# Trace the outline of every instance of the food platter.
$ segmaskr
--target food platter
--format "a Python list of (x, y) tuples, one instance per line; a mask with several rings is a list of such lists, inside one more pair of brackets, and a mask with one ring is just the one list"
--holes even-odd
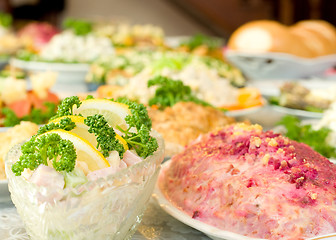
[[(157, 182), (153, 194), (153, 196), (157, 201), (161, 208), (170, 215), (185, 224), (193, 228), (202, 232), (206, 235), (215, 240), (261, 240), (263, 239), (249, 237), (239, 234), (228, 231), (223, 230), (202, 222), (192, 218), (184, 212), (172, 204), (164, 195), (160, 189)], [(311, 238), (308, 240), (317, 240), (321, 239), (336, 240), (336, 233)], [(162, 164), (162, 168), (160, 174), (163, 174), (164, 170), (168, 168), (172, 160), (168, 160)], [(336, 161), (330, 160), (334, 163)]]
[[(173, 205), (164, 195), (159, 187), (157, 183), (153, 195), (158, 202), (161, 208), (169, 214), (178, 220), (189, 226), (194, 228), (202, 232), (211, 238), (215, 240), (220, 240), (224, 239), (229, 240), (262, 240), (259, 238), (253, 238), (244, 236), (233, 232), (225, 231), (202, 222), (194, 219)], [(164, 169), (168, 168), (170, 164), (170, 159), (162, 165), (161, 174), (162, 174)]]
[(228, 60), (237, 67), (241, 69), (244, 74), (250, 79), (256, 80), (267, 79), (283, 79), (304, 78), (314, 76), (323, 76), (326, 71), (335, 65), (336, 55), (331, 55), (310, 59), (306, 59), (283, 53), (266, 53), (262, 54), (246, 53), (230, 50), (226, 50), (224, 53)]

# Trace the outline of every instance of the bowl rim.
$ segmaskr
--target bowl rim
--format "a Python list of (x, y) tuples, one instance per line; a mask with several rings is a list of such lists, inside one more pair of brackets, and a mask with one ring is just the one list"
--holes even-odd
[(241, 50), (234, 50), (227, 48), (224, 51), (224, 55), (231, 57), (237, 57), (235, 56), (243, 57), (247, 57), (259, 59), (267, 59), (284, 60), (298, 62), (305, 65), (312, 65), (317, 63), (318, 62), (326, 62), (335, 61), (336, 59), (336, 54), (333, 54), (321, 56), (313, 58), (307, 58), (301, 57), (286, 53), (278, 52), (266, 52), (262, 53), (250, 52), (245, 52)]

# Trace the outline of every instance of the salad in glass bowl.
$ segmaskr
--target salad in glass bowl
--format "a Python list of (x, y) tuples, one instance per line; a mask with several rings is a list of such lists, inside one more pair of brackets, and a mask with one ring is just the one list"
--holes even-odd
[(27, 231), (32, 239), (129, 239), (135, 231), (142, 218), (143, 212), (150, 197), (158, 175), (161, 161), (164, 155), (162, 137), (151, 129), (151, 122), (144, 106), (125, 99), (115, 101), (104, 99), (94, 99), (90, 97), (82, 101), (77, 97), (69, 97), (62, 102), (55, 117), (46, 125), (40, 128), (37, 134), (21, 145), (16, 146), (8, 153), (6, 161), (6, 172), (12, 200), (25, 225)]

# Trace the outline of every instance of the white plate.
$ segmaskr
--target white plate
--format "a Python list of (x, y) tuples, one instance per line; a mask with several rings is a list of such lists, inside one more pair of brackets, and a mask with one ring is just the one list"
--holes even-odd
[(2, 202), (6, 202), (10, 201), (10, 194), (8, 188), (8, 181), (6, 180), (0, 180), (0, 203)]
[[(159, 187), (157, 183), (154, 191), (153, 196), (158, 202), (161, 208), (169, 214), (178, 220), (185, 224), (202, 232), (211, 238), (217, 240), (225, 239), (228, 240), (262, 240), (259, 238), (253, 238), (249, 237), (239, 234), (227, 231), (225, 231), (205, 223), (194, 219), (173, 205), (164, 195)], [(161, 175), (165, 169), (169, 168), (171, 160), (169, 160), (162, 164)]]
[[(90, 66), (89, 64), (81, 63), (50, 63), (46, 62), (28, 61), (24, 61), (19, 59), (13, 58), (10, 62), (12, 66), (28, 71), (33, 72), (39, 72), (50, 71), (57, 72), (58, 74), (56, 85), (62, 86), (71, 85), (75, 86), (74, 89), (78, 89), (77, 85), (81, 85), (85, 86), (85, 77), (89, 70)], [(87, 90), (86, 89), (80, 89), (80, 91)]]
[(336, 55), (332, 55), (324, 56), (312, 59), (301, 58), (289, 54), (281, 53), (266, 53), (262, 54), (250, 53), (246, 53), (230, 50), (226, 50), (224, 53), (227, 59), (238, 68), (250, 79), (280, 79), (305, 78), (315, 76), (323, 76), (327, 70), (336, 65)]
[(0, 127), (0, 134), (2, 132), (6, 132), (13, 127)]
[[(164, 195), (161, 191), (157, 183), (154, 190), (153, 196), (158, 202), (161, 208), (173, 217), (185, 224), (189, 226), (202, 232), (211, 238), (215, 240), (262, 240), (264, 239), (248, 237), (243, 235), (220, 229), (200, 221), (194, 219), (173, 205)], [(319, 240), (321, 239), (336, 240), (336, 233), (311, 238), (308, 240)], [(162, 164), (160, 175), (170, 166), (171, 160), (169, 160)], [(331, 162), (335, 163), (332, 159)]]
[(294, 109), (280, 106), (276, 105), (270, 105), (272, 109), (278, 112), (283, 113), (287, 115), (292, 115), (298, 117), (305, 118), (309, 118), (320, 119), (323, 117), (323, 113), (319, 113), (302, 110)]

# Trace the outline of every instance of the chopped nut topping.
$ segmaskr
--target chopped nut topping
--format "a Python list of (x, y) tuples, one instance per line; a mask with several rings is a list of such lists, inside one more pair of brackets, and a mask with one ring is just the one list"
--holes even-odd
[(314, 200), (317, 199), (317, 193), (311, 193), (310, 196), (310, 198)]
[(267, 165), (270, 158), (270, 154), (265, 154), (265, 155), (262, 159), (262, 163), (265, 165)]
[(260, 147), (261, 143), (261, 139), (258, 137), (252, 137), (251, 139), (251, 143), (255, 145), (256, 147)]
[(269, 141), (268, 145), (271, 146), (276, 147), (278, 145), (277, 141), (273, 138)]

